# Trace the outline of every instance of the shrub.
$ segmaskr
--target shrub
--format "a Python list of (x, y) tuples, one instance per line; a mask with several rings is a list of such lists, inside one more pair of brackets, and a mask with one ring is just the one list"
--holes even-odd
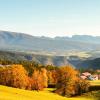
[(76, 90), (76, 95), (81, 95), (81, 94), (89, 91), (90, 83), (86, 80), (78, 79), (76, 82), (75, 86)]

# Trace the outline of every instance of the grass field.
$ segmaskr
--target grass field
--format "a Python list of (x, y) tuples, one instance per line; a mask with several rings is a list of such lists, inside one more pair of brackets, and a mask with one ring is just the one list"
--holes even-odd
[(92, 99), (83, 97), (79, 97), (69, 98), (63, 97), (51, 92), (53, 90), (51, 89), (46, 89), (43, 91), (38, 92), (36, 91), (31, 91), (19, 89), (9, 87), (3, 86), (0, 85), (0, 100), (94, 100)]
[[(31, 91), (19, 89), (9, 87), (0, 85), (0, 100), (95, 100), (92, 95), (97, 94), (95, 93), (97, 92), (92, 92), (92, 94), (90, 92), (78, 97), (68, 98), (60, 96), (54, 93), (52, 93), (52, 91), (53, 89), (48, 88), (50, 89), (46, 89), (43, 91), (38, 91), (40, 92), (35, 91)], [(100, 85), (100, 80), (98, 81), (90, 81), (90, 82), (92, 86), (97, 85), (95, 86)]]
[(100, 80), (96, 80), (94, 81), (90, 81), (90, 83), (93, 87), (94, 85), (97, 86), (99, 85), (100, 87)]

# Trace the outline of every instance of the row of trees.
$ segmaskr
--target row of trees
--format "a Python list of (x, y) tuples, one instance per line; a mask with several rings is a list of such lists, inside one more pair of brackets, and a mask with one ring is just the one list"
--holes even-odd
[(61, 95), (66, 96), (71, 96), (75, 95), (80, 94), (87, 91), (89, 86), (89, 83), (84, 80), (81, 80), (78, 75), (79, 75), (78, 71), (76, 71), (73, 67), (69, 66), (57, 68), (51, 68), (50, 66), (46, 66), (46, 68), (42, 67), (39, 66), (39, 67), (32, 69), (31, 74), (28, 73), (25, 68), (21, 65), (12, 65), (8, 67), (4, 67), (0, 68), (0, 84), (3, 85), (19, 88), (33, 90), (42, 90), (47, 87), (48, 87), (48, 84), (55, 84), (56, 88), (55, 92)]
[(45, 69), (52, 71), (50, 70), (54, 70), (58, 68), (58, 67), (50, 65), (45, 65), (45, 66), (40, 64), (33, 61), (21, 60), (10, 60), (4, 59), (0, 59), (0, 64), (3, 65), (12, 65), (17, 64), (18, 66), (18, 64), (23, 66), (27, 71), (28, 75), (31, 76), (32, 75), (34, 70), (36, 69), (47, 68)]
[(48, 86), (48, 82), (47, 71), (46, 69), (42, 68), (39, 70), (35, 69), (31, 77), (27, 75), (29, 74), (27, 72), (22, 65), (10, 65), (12, 66), (0, 68), (0, 84), (3, 85), (9, 86), (17, 88), (29, 89), (32, 90), (30, 89), (35, 90), (42, 90), (42, 89), (47, 87)]

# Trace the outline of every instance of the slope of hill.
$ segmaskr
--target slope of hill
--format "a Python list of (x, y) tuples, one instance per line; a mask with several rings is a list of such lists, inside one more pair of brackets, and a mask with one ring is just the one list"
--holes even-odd
[(77, 68), (88, 68), (92, 69), (90, 68), (96, 69), (100, 69), (100, 58), (94, 58), (96, 59), (91, 59), (93, 60), (89, 59), (79, 62), (77, 65)]
[(54, 56), (44, 55), (40, 54), (42, 55), (38, 54), (29, 53), (21, 52), (13, 52), (7, 51), (9, 52), (5, 51), (0, 51), (0, 59), (17, 61), (21, 61), (25, 60), (30, 61), (34, 61), (43, 65), (49, 65), (60, 66), (64, 66), (69, 64), (68, 60), (67, 62), (67, 57), (63, 56)]
[(61, 66), (65, 66), (69, 64), (77, 68), (85, 68), (83, 69), (89, 68), (96, 69), (100, 69), (100, 58), (96, 58), (96, 54), (94, 58), (94, 54), (92, 57), (92, 53), (90, 57), (87, 57), (87, 53), (86, 55), (80, 55), (76, 54), (76, 56), (74, 55), (75, 56), (70, 55), (60, 56), (53, 55), (49, 55), (45, 54), (46, 55), (32, 53), (22, 52), (16, 52), (12, 51), (14, 52), (8, 51), (0, 51), (0, 59), (15, 61), (21, 61), (25, 60), (30, 61), (34, 61), (43, 65), (48, 65)]
[(35, 91), (31, 91), (19, 89), (9, 87), (3, 86), (0, 85), (0, 100), (81, 100), (79, 99), (84, 100), (95, 100), (92, 98), (89, 99), (89, 98), (82, 97), (68, 98), (60, 96), (51, 92), (52, 90), (53, 89), (48, 89), (50, 90), (46, 89), (43, 91), (38, 91), (40, 92)]

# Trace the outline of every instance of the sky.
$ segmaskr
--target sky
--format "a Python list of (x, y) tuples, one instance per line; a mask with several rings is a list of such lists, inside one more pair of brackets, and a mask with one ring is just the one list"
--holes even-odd
[(10, 31), (19, 32), (30, 34), (34, 36), (46, 36), (50, 37), (61, 36), (68, 36), (80, 34), (88, 35), (100, 36), (100, 0), (0, 0), (0, 30)]

